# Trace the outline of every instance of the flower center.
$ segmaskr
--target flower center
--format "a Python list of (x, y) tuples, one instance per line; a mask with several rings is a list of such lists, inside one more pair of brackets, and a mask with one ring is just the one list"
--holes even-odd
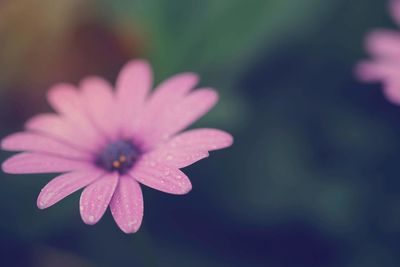
[(120, 174), (124, 174), (128, 172), (132, 167), (140, 155), (140, 151), (132, 142), (128, 141), (117, 141), (107, 145), (103, 150), (98, 156), (95, 161), (96, 165), (110, 172), (114, 171), (118, 171)]

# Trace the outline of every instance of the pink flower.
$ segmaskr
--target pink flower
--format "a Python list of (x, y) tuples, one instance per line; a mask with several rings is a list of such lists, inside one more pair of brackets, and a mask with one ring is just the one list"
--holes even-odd
[[(387, 99), (396, 104), (400, 104), (400, 31), (381, 29), (377, 29), (368, 34), (365, 44), (366, 44), (366, 49), (372, 57), (372, 59), (359, 63), (356, 68), (356, 73), (360, 80), (367, 82), (382, 82), (384, 86), (384, 94), (386, 95)], [(389, 10), (395, 22), (400, 26), (400, 0), (391, 0), (389, 3)]]
[(80, 91), (70, 84), (58, 84), (48, 92), (48, 101), (58, 114), (41, 114), (34, 117), (25, 124), (26, 131), (13, 134), (2, 140), (1, 146), (4, 150), (17, 151), (26, 151), (11, 157), (3, 163), (2, 168), (4, 172), (15, 174), (36, 173), (63, 173), (52, 180), (41, 190), (37, 202), (38, 208), (43, 209), (51, 206), (79, 189), (84, 188), (80, 200), (80, 212), (84, 223), (92, 225), (99, 221), (109, 205), (116, 223), (126, 233), (135, 233), (141, 225), (143, 213), (143, 198), (139, 183), (170, 194), (187, 194), (192, 187), (189, 179), (180, 169), (208, 156), (208, 152), (230, 146), (233, 140), (230, 134), (216, 129), (198, 129), (180, 132), (210, 110), (217, 102), (218, 95), (213, 89), (205, 88), (189, 92), (198, 83), (198, 77), (192, 73), (184, 73), (174, 76), (160, 84), (153, 94), (149, 94), (152, 84), (152, 69), (146, 61), (136, 60), (128, 63), (122, 70), (117, 80), (115, 94), (109, 83), (98, 77), (85, 78), (80, 84)]

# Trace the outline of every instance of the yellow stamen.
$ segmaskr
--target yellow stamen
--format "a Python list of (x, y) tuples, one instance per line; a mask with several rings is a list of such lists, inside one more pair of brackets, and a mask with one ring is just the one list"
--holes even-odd
[(115, 160), (114, 162), (113, 160), (112, 166), (115, 168), (120, 168), (121, 164), (121, 162), (117, 160)]
[(126, 156), (124, 155), (120, 155), (119, 160), (121, 162), (125, 162), (126, 160)]

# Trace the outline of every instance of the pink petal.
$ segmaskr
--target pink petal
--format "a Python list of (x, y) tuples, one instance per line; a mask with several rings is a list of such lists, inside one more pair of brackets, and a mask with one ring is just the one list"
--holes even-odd
[(100, 140), (104, 140), (104, 137), (98, 129), (90, 117), (87, 110), (87, 104), (84, 97), (73, 86), (64, 84), (60, 84), (53, 87), (48, 93), (48, 100), (55, 110), (62, 114), (62, 119), (66, 121), (70, 126), (74, 132), (78, 132), (80, 136), (81, 135), (85, 136), (88, 140), (93, 141), (94, 145), (99, 145)]
[(86, 108), (88, 111), (90, 117), (93, 121), (96, 126), (109, 137), (113, 139), (117, 137), (116, 136), (118, 131), (118, 122), (115, 118), (119, 115), (114, 112), (115, 108), (115, 101), (111, 85), (106, 81), (98, 77), (90, 77), (92, 78), (87, 78), (81, 82), (81, 87), (85, 98)]
[(395, 104), (400, 104), (400, 80), (398, 79), (396, 80), (390, 80), (385, 83), (384, 89), (383, 91), (387, 99), (394, 103)]
[(48, 101), (53, 108), (58, 112), (62, 114), (76, 116), (77, 111), (80, 111), (81, 107), (81, 102), (80, 98), (76, 89), (73, 85), (67, 84), (57, 84), (51, 88), (48, 92), (47, 97)]
[(106, 173), (102, 178), (86, 187), (82, 193), (80, 200), (80, 210), (83, 221), (87, 224), (91, 225), (97, 223), (101, 218), (105, 212), (110, 202), (113, 195), (118, 182), (119, 177), (118, 173)]
[(14, 151), (23, 151), (42, 152), (57, 155), (63, 157), (81, 159), (88, 160), (92, 157), (89, 153), (75, 149), (59, 141), (52, 139), (51, 138), (33, 133), (25, 132), (21, 132), (19, 133), (15, 133), (4, 138), (1, 142), (1, 148), (5, 150)]
[(174, 104), (178, 101), (197, 84), (199, 79), (197, 75), (192, 73), (183, 73), (174, 76), (160, 84), (155, 90), (151, 97), (146, 105), (146, 109), (145, 112), (149, 115), (155, 118), (164, 110)]
[(220, 130), (214, 129), (198, 129), (194, 130), (191, 130), (178, 135), (145, 156), (149, 157), (155, 161), (163, 163), (173, 167), (182, 168), (192, 164), (195, 162), (208, 156), (208, 151), (210, 151), (225, 148), (231, 146), (233, 142), (233, 138), (230, 134)]
[(160, 118), (159, 122), (154, 125), (155, 129), (145, 135), (145, 139), (143, 140), (145, 148), (153, 147), (159, 143), (167, 140), (172, 135), (184, 129), (208, 112), (217, 102), (218, 98), (216, 91), (209, 89), (199, 89), (188, 95), (183, 100), (171, 107), (162, 114), (159, 114)]
[(172, 194), (185, 194), (189, 192), (192, 188), (191, 183), (187, 176), (177, 168), (172, 167), (144, 158), (136, 164), (130, 174), (134, 178), (141, 183), (154, 189), (164, 192)]
[(384, 89), (383, 91), (387, 99), (396, 104), (400, 104), (400, 81), (399, 77), (400, 73), (400, 64), (394, 62), (380, 61), (374, 62), (363, 62), (359, 64), (356, 68), (356, 74), (362, 81), (371, 82), (382, 82), (384, 85)]
[(39, 132), (43, 134), (63, 141), (75, 147), (84, 149), (88, 151), (96, 152), (99, 144), (103, 141), (99, 135), (95, 137), (87, 133), (87, 127), (77, 127), (75, 126), (65, 119), (57, 115), (51, 114), (40, 114), (30, 119), (25, 125), (27, 129), (35, 132)]
[(61, 200), (67, 196), (84, 187), (91, 183), (100, 177), (104, 172), (100, 170), (95, 169), (89, 170), (76, 171), (68, 173), (58, 176), (49, 182), (41, 191), (38, 197), (37, 204), (38, 208), (43, 209), (47, 208), (53, 205)]
[(143, 198), (141, 189), (139, 183), (132, 178), (128, 176), (121, 176), (119, 182), (112, 199), (110, 205), (111, 212), (117, 224), (123, 232), (128, 233), (135, 233), (139, 229), (142, 222), (143, 212)]
[(356, 74), (361, 81), (368, 82), (374, 82), (381, 81), (385, 79), (394, 78), (400, 74), (400, 64), (387, 62), (383, 61), (371, 62), (365, 61), (367, 62), (362, 62), (357, 65), (355, 70)]
[(205, 151), (199, 151), (187, 149), (179, 149), (169, 150), (162, 148), (157, 148), (157, 149), (144, 156), (145, 159), (159, 163), (165, 164), (165, 165), (177, 168), (183, 168), (209, 156), (209, 153)]
[(142, 114), (140, 117), (140, 128), (138, 129), (139, 133), (138, 135), (145, 135), (149, 132), (153, 131), (155, 125), (162, 121), (163, 116), (160, 116), (160, 114), (164, 114), (164, 112), (170, 109), (180, 101), (182, 100), (186, 93), (190, 91), (198, 82), (199, 79), (197, 75), (192, 73), (183, 73), (174, 76), (161, 83), (156, 89), (149, 100), (146, 104)]
[(199, 81), (199, 77), (193, 73), (182, 73), (173, 76), (163, 82), (156, 88), (149, 101), (147, 105), (153, 108), (157, 108), (161, 106), (164, 106), (170, 102), (183, 96), (196, 86)]
[(398, 0), (390, 0), (389, 3), (389, 9), (392, 16), (395, 22), (399, 25), (400, 25), (400, 1)]
[(116, 86), (117, 90), (116, 94), (117, 98), (117, 113), (120, 119), (122, 135), (130, 136), (134, 129), (137, 118), (149, 91), (152, 85), (152, 71), (150, 65), (145, 60), (133, 60), (125, 65), (118, 77)]
[(14, 174), (39, 173), (54, 173), (71, 171), (75, 170), (91, 168), (91, 163), (84, 161), (73, 160), (42, 154), (25, 152), (27, 153), (21, 153), (13, 156), (8, 159), (2, 164), (2, 168), (4, 172)]
[(366, 42), (367, 50), (372, 54), (380, 57), (384, 57), (390, 60), (393, 60), (393, 57), (400, 58), (400, 33), (394, 31), (386, 30), (376, 30), (368, 35)]

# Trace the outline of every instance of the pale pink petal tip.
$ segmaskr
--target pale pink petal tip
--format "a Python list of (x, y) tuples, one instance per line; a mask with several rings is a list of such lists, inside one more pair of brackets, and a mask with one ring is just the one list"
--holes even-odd
[(394, 21), (400, 25), (400, 1), (398, 0), (390, 0), (389, 3), (389, 10), (391, 14)]
[(232, 145), (234, 141), (233, 136), (230, 134), (224, 131), (216, 129), (204, 129), (204, 135), (206, 135), (205, 139), (209, 140), (210, 144), (209, 150), (214, 150), (226, 148)]
[(381, 57), (385, 57), (389, 59), (395, 57), (400, 57), (400, 34), (396, 31), (380, 29), (369, 33), (367, 37), (365, 42), (366, 50), (372, 54)]
[(63, 157), (72, 158), (77, 158), (87, 160), (90, 158), (90, 154), (82, 151), (77, 150), (56, 140), (52, 139), (48, 137), (28, 132), (18, 132), (10, 135), (1, 140), (1, 147), (3, 150), (14, 151), (27, 151), (47, 153)]
[(387, 99), (393, 103), (399, 105), (400, 103), (400, 81), (396, 82), (393, 82), (389, 84), (389, 82), (384, 88), (384, 93)]
[(118, 183), (118, 173), (107, 173), (97, 181), (93, 183), (86, 187), (82, 193), (80, 200), (80, 211), (82, 219), (86, 224), (91, 225), (96, 224), (101, 218), (104, 214), (109, 204), (114, 193), (116, 187)]
[[(144, 98), (146, 94), (150, 88), (152, 84), (152, 69), (149, 63), (145, 60), (132, 60), (124, 65), (118, 77), (116, 86), (117, 88), (117, 95), (120, 97), (129, 96), (135, 93), (139, 94), (140, 99)], [(128, 100), (134, 101), (134, 99), (130, 99)]]
[(49, 207), (53, 205), (61, 200), (67, 196), (84, 187), (88, 185), (97, 179), (102, 175), (103, 171), (96, 169), (92, 169), (94, 170), (78, 171), (72, 172), (61, 175), (51, 180), (41, 191), (38, 197), (37, 201), (37, 205), (39, 209), (44, 209)]
[(184, 129), (193, 123), (204, 115), (217, 103), (218, 99), (218, 93), (213, 89), (209, 88), (205, 88), (196, 90), (188, 95), (183, 101), (170, 110), (165, 115), (165, 119), (163, 131), (168, 134), (174, 134)]
[(162, 113), (172, 105), (173, 105), (183, 98), (183, 96), (195, 87), (199, 80), (199, 78), (196, 74), (192, 73), (182, 73), (173, 76), (163, 82), (156, 88), (154, 92), (151, 96), (146, 106), (144, 117), (148, 120), (148, 123), (159, 117), (159, 114)]
[(387, 71), (384, 70), (384, 65), (383, 67), (379, 65), (377, 63), (369, 62), (365, 62), (361, 62), (360, 63), (356, 65), (355, 69), (354, 69), (356, 77), (361, 81), (364, 82), (376, 82), (383, 78), (387, 72)]
[(177, 74), (166, 80), (159, 85), (155, 90), (154, 94), (152, 95), (152, 99), (159, 97), (164, 97), (175, 96), (178, 91), (180, 96), (194, 88), (199, 81), (199, 77), (197, 74), (189, 72), (183, 73)]
[(369, 82), (370, 80), (369, 73), (368, 75), (368, 70), (364, 62), (361, 62), (356, 65), (354, 69), (354, 74), (360, 81), (365, 82)]
[(141, 183), (147, 186), (160, 191), (167, 193), (181, 195), (188, 193), (192, 188), (191, 182), (187, 176), (183, 172), (176, 168), (167, 166), (166, 165), (149, 160), (143, 158), (135, 167), (131, 172), (132, 177)]
[(134, 233), (138, 231), (142, 222), (143, 214), (143, 198), (141, 189), (139, 184), (132, 177), (126, 176), (120, 177), (119, 183), (116, 190), (110, 203), (110, 209), (115, 221), (121, 230), (126, 233)]
[(50, 88), (47, 94), (47, 99), (50, 105), (58, 112), (67, 114), (72, 112), (73, 114), (75, 109), (79, 109), (79, 97), (76, 88), (72, 85), (64, 83), (54, 85), (51, 89)]
[(147, 155), (147, 159), (166, 164), (166, 165), (174, 167), (181, 168), (188, 166), (208, 156), (208, 151), (211, 151), (225, 148), (231, 146), (233, 142), (233, 138), (229, 133), (215, 129), (196, 129), (194, 130), (186, 131), (176, 136), (166, 143), (162, 145), (152, 152)]

